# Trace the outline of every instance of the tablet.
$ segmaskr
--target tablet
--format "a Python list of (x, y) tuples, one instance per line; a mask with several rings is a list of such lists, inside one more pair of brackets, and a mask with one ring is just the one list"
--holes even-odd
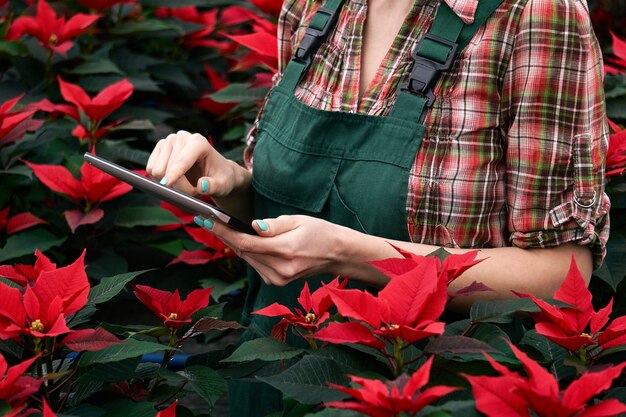
[(167, 202), (184, 210), (190, 213), (219, 220), (236, 230), (250, 234), (257, 234), (250, 224), (244, 222), (226, 213), (222, 210), (212, 205), (169, 187), (163, 185), (158, 182), (143, 176), (107, 160), (90, 153), (84, 153), (84, 159), (93, 166), (157, 198)]

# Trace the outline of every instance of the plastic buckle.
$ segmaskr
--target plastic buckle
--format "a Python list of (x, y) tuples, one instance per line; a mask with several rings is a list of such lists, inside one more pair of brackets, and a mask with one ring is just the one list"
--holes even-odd
[(327, 15), (329, 18), (324, 26), (321, 30), (309, 27), (307, 28), (303, 37), (295, 52), (293, 59), (300, 62), (310, 65), (313, 53), (314, 54), (325, 39), (330, 31), (334, 27), (338, 17), (338, 13), (330, 9), (321, 7), (316, 11), (316, 15), (319, 14)]
[[(414, 65), (409, 77), (409, 81), (399, 85), (400, 91), (407, 91), (415, 95), (420, 95), (427, 98), (426, 106), (431, 107), (435, 99), (432, 89), (441, 72), (446, 71), (450, 69), (455, 58), (458, 44), (441, 37), (427, 33), (417, 45), (412, 54), (414, 61)], [(419, 55), (420, 43), (427, 39), (442, 44), (451, 48), (444, 64)]]

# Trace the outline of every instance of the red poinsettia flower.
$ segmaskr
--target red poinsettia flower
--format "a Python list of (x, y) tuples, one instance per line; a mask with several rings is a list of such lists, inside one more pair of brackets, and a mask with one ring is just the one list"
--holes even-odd
[(232, 69), (238, 71), (243, 71), (263, 63), (272, 73), (276, 73), (278, 66), (277, 30), (276, 26), (266, 21), (263, 25), (257, 24), (253, 24), (253, 29), (252, 33), (236, 35), (225, 34), (225, 36), (238, 44), (252, 50), (240, 59)]
[(43, 121), (30, 119), (31, 116), (38, 110), (36, 106), (32, 105), (23, 107), (19, 110), (15, 111), (11, 111), (25, 94), (23, 94), (6, 101), (0, 105), (0, 146), (15, 142), (23, 137), (27, 130), (34, 130), (38, 128), (42, 125)]
[(26, 162), (40, 181), (53, 191), (66, 195), (79, 206), (81, 206), (81, 210), (69, 210), (64, 212), (65, 218), (72, 232), (81, 225), (97, 223), (104, 215), (104, 211), (97, 206), (101, 203), (116, 198), (132, 190), (131, 186), (107, 174), (85, 162), (81, 167), (81, 180), (75, 179), (65, 166), (37, 164)]
[(578, 269), (575, 261), (572, 257), (569, 271), (565, 279), (553, 296), (554, 299), (568, 304), (568, 307), (556, 307), (530, 294), (518, 294), (519, 296), (531, 298), (542, 311), (532, 315), (536, 322), (535, 328), (538, 332), (550, 340), (571, 351), (577, 351), (581, 349), (591, 350), (600, 347), (604, 349), (626, 344), (626, 316), (618, 317), (607, 325), (612, 309), (612, 299), (602, 310), (594, 311), (592, 303), (592, 295)]
[(6, 35), (7, 40), (18, 40), (22, 35), (27, 34), (36, 37), (43, 47), (65, 56), (73, 44), (72, 40), (76, 37), (88, 31), (90, 26), (101, 16), (96, 14), (88, 15), (80, 13), (76, 14), (66, 21), (65, 17), (58, 17), (53, 9), (47, 4), (45, 0), (39, 0), (36, 17), (25, 16), (19, 17), (11, 24)]
[(16, 339), (21, 334), (36, 337), (56, 336), (72, 332), (65, 323), (65, 318), (83, 308), (86, 304), (90, 286), (85, 272), (84, 261), (85, 251), (74, 263), (64, 267), (51, 270), (42, 271), (33, 285), (27, 285), (24, 290), (10, 287), (4, 283), (0, 283), (0, 291), (3, 301), (0, 306), (0, 339)]
[(333, 384), (329, 384), (334, 388), (351, 396), (353, 400), (330, 402), (323, 404), (327, 407), (353, 410), (372, 417), (380, 417), (399, 416), (402, 412), (413, 416), (429, 404), (450, 393), (459, 390), (459, 387), (441, 386), (434, 386), (422, 390), (429, 380), (433, 358), (431, 357), (423, 366), (410, 376), (404, 374), (393, 381), (386, 382), (376, 379), (370, 379), (349, 375), (353, 383), (358, 384), (362, 388), (349, 388)]
[(596, 372), (587, 372), (573, 382), (564, 391), (559, 391), (558, 382), (553, 375), (512, 344), (507, 341), (513, 352), (522, 364), (527, 376), (522, 376), (509, 370), (486, 355), (493, 367), (499, 372), (500, 376), (478, 376), (464, 375), (472, 385), (477, 410), (489, 417), (499, 417), (504, 415), (514, 417), (548, 416), (553, 417), (611, 417), (626, 412), (626, 405), (615, 399), (609, 399), (586, 406), (594, 396), (610, 388), (614, 379), (620, 376), (626, 366), (626, 362), (614, 366), (610, 366)]
[(347, 280), (340, 282), (338, 277), (331, 282), (311, 293), (306, 281), (297, 301), (302, 308), (295, 308), (295, 313), (285, 306), (278, 303), (275, 303), (251, 313), (269, 317), (282, 317), (281, 321), (272, 328), (272, 336), (280, 340), (285, 341), (287, 329), (290, 326), (296, 326), (303, 329), (308, 333), (312, 333), (329, 318), (329, 310), (333, 305), (332, 301), (328, 292), (328, 288), (343, 288), (347, 284)]
[(613, 43), (613, 54), (616, 58), (608, 58), (609, 63), (605, 64), (605, 72), (608, 74), (624, 74), (626, 71), (626, 41), (621, 39), (611, 32)]
[(165, 326), (174, 329), (176, 329), (185, 323), (190, 323), (192, 315), (199, 310), (208, 306), (210, 299), (212, 288), (198, 289), (191, 292), (184, 301), (181, 301), (180, 296), (177, 289), (173, 293), (156, 289), (145, 285), (136, 285), (134, 288), (134, 293), (141, 302), (160, 318), (164, 321)]
[(273, 16), (278, 17), (280, 13), (282, 7), (283, 1), (281, 0), (251, 0), (251, 3), (255, 5), (258, 9), (265, 13), (269, 14)]
[(314, 334), (315, 338), (333, 343), (344, 343), (349, 342), (367, 345), (382, 350), (386, 347), (385, 341), (411, 343), (430, 336), (443, 333), (444, 323), (438, 320), (444, 309), (448, 299), (447, 290), (448, 283), (465, 270), (478, 262), (474, 258), (478, 251), (462, 255), (449, 255), (442, 264), (437, 257), (423, 257), (395, 248), (404, 256), (370, 263), (391, 278), (388, 284), (375, 296), (365, 291), (328, 288), (329, 292), (338, 312), (344, 317), (359, 320), (340, 323), (333, 323)]
[(6, 207), (5, 209), (0, 210), (0, 231), (6, 230), (7, 235), (9, 235), (17, 232), (37, 225), (46, 223), (46, 221), (28, 212), (20, 213), (13, 216), (9, 217), (10, 207)]
[(134, 88), (132, 84), (126, 79), (120, 81), (110, 85), (98, 93), (93, 99), (89, 97), (85, 91), (78, 85), (63, 81), (59, 76), (58, 79), (61, 93), (64, 99), (74, 105), (79, 109), (93, 122), (103, 120), (110, 114), (122, 106), (132, 93)]
[(40, 251), (36, 249), (35, 254), (36, 260), (33, 266), (24, 264), (6, 265), (0, 265), (0, 277), (5, 277), (22, 286), (25, 286), (36, 281), (43, 272), (52, 271), (56, 269), (56, 264), (54, 263)]
[(198, 228), (183, 226), (184, 230), (197, 242), (202, 244), (210, 250), (195, 250), (191, 251), (183, 250), (179, 256), (166, 265), (169, 266), (179, 263), (184, 263), (190, 265), (199, 265), (208, 263), (223, 258), (232, 258), (236, 257), (235, 252), (227, 246), (213, 234), (207, 233), (203, 230)]
[(605, 163), (606, 163), (606, 171), (605, 176), (622, 175), (626, 169), (626, 129), (623, 129), (615, 123), (608, 119), (607, 120), (613, 132), (609, 137), (609, 145)]
[(19, 409), (30, 395), (38, 391), (40, 386), (43, 381), (32, 377), (25, 374), (38, 357), (35, 357), (20, 363), (10, 368), (4, 357), (0, 353), (0, 399), (10, 405), (13, 410)]
[(183, 44), (189, 48), (205, 47), (203, 48), (218, 48), (222, 54), (232, 48), (230, 42), (216, 39), (215, 33), (219, 9), (215, 8), (201, 13), (195, 6), (187, 6), (185, 7), (176, 7), (170, 8), (160, 7), (155, 10), (155, 16), (161, 18), (175, 18), (180, 20), (198, 25), (203, 28), (183, 35)]

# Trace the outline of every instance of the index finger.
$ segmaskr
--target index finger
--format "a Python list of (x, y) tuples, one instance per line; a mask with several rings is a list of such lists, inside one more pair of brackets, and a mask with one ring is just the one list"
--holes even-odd
[(208, 141), (201, 135), (196, 133), (191, 135), (190, 140), (178, 151), (169, 159), (164, 175), (164, 177), (168, 179), (168, 184), (174, 184), (182, 177), (198, 162), (207, 157), (207, 147)]

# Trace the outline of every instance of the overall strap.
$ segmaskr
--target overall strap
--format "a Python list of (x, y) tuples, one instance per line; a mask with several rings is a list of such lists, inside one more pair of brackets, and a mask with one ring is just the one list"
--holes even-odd
[(408, 81), (399, 86), (397, 98), (390, 116), (406, 119), (421, 120), (427, 108), (431, 107), (435, 99), (433, 89), (441, 73), (450, 69), (461, 51), (465, 48), (474, 35), (487, 19), (504, 0), (479, 0), (473, 23), (468, 25), (459, 18), (446, 3), (442, 1), (438, 9), (437, 14), (428, 33), (427, 32), (413, 50), (414, 65)]
[(286, 68), (281, 79), (281, 85), (290, 91), (293, 91), (308, 69), (311, 64), (312, 58), (335, 26), (344, 0), (327, 0), (323, 7), (318, 8), (311, 20), (299, 45), (292, 58)]

